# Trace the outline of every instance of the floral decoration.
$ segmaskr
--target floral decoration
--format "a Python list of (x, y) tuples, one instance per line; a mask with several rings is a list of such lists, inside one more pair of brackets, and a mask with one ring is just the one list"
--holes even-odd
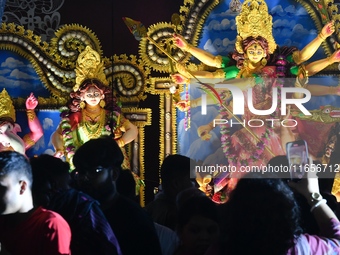
[[(67, 160), (70, 164), (71, 169), (74, 169), (73, 161), (72, 160), (75, 153), (76, 147), (74, 143), (73, 135), (72, 131), (69, 117), (70, 115), (70, 111), (68, 107), (64, 106), (60, 108), (61, 126), (61, 128), (64, 146), (65, 154), (65, 156)], [(119, 124), (118, 122), (121, 111), (120, 105), (116, 104), (114, 111), (110, 112), (107, 112), (106, 117), (106, 122), (101, 133), (101, 136), (111, 135)]]

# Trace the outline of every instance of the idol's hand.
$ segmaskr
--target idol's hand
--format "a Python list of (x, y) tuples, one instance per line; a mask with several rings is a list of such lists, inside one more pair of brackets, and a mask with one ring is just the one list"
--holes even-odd
[(190, 107), (190, 102), (185, 100), (182, 100), (178, 102), (175, 105), (180, 111), (185, 112), (183, 111), (188, 111), (188, 110)]
[(310, 194), (313, 193), (319, 193), (319, 187), (317, 174), (317, 170), (314, 164), (313, 163), (312, 157), (309, 157), (309, 166), (308, 164), (309, 169), (306, 173), (306, 174), (307, 175), (298, 182), (289, 182), (289, 186), (291, 187), (299, 193), (303, 195), (309, 200), (310, 200)]
[(177, 84), (183, 84), (188, 83), (188, 78), (187, 78), (181, 74), (177, 73), (176, 74), (172, 74), (171, 77), (173, 82)]
[(174, 45), (181, 49), (185, 51), (190, 47), (188, 42), (180, 35), (176, 34), (173, 35), (174, 40), (173, 38)]
[(178, 72), (184, 76), (189, 78), (190, 76), (190, 74), (185, 66), (186, 65), (184, 65), (180, 63), (176, 63), (176, 68)]
[(322, 28), (321, 32), (321, 36), (324, 40), (325, 39), (330, 36), (330, 35), (334, 33), (335, 30), (334, 21), (331, 21), (328, 23)]
[(63, 157), (64, 155), (64, 151), (60, 150), (57, 150), (54, 155), (54, 157), (59, 158)]
[(291, 115), (291, 105), (287, 105), (286, 108), (286, 115), (281, 115), (281, 121), (288, 121), (286, 120), (290, 119)]
[(26, 109), (29, 110), (34, 110), (38, 104), (38, 100), (35, 97), (33, 93), (32, 92), (28, 98), (27, 97), (26, 104)]
[(330, 64), (337, 62), (340, 62), (340, 49), (336, 51), (329, 57), (329, 60)]
[(210, 133), (211, 129), (212, 131), (212, 126), (211, 124), (207, 124), (207, 125), (200, 126), (197, 130), (198, 136), (203, 140), (207, 141), (211, 139), (212, 135)]

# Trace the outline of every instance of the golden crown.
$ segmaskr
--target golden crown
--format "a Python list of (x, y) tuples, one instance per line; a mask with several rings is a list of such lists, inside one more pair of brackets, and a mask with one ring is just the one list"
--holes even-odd
[(5, 88), (3, 90), (0, 94), (0, 118), (10, 118), (15, 122), (16, 120), (15, 109), (12, 102), (11, 98)]
[(108, 86), (108, 82), (106, 78), (106, 76), (104, 72), (104, 65), (98, 52), (94, 50), (89, 46), (86, 46), (85, 50), (78, 55), (75, 72), (76, 74), (76, 83), (73, 88), (74, 92), (78, 91), (80, 86), (84, 80), (89, 79), (96, 79), (101, 81), (104, 85)]
[(264, 37), (267, 41), (269, 46), (268, 51), (270, 54), (274, 52), (277, 46), (273, 37), (272, 32), (273, 23), (272, 22), (272, 16), (268, 12), (268, 8), (264, 0), (245, 0), (242, 5), (242, 9), (240, 13), (236, 18), (236, 23), (238, 35), (236, 41), (235, 45), (236, 49), (239, 53), (244, 53), (242, 46), (242, 40), (246, 39), (247, 37), (251, 36), (255, 37), (260, 36)]

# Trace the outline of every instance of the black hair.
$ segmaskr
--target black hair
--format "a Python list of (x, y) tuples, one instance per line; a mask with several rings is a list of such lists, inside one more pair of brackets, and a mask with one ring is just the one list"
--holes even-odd
[(0, 176), (5, 176), (11, 174), (15, 174), (19, 180), (22, 177), (26, 178), (29, 182), (28, 184), (31, 189), (32, 187), (33, 178), (32, 175), (32, 171), (31, 166), (28, 159), (23, 155), (17, 152), (13, 151), (4, 151), (0, 152)]
[(190, 178), (191, 169), (193, 166), (193, 161), (188, 157), (178, 154), (173, 154), (175, 155), (170, 155), (165, 158), (162, 163), (160, 171), (162, 182), (163, 189), (176, 178)]
[(293, 246), (297, 237), (302, 232), (299, 221), (300, 219), (300, 210), (292, 191), (285, 182), (278, 178), (263, 178), (257, 174), (248, 174), (238, 182), (236, 188), (232, 191), (229, 201), (223, 205), (224, 217), (227, 219), (223, 228), (223, 234), (224, 238), (221, 244), (221, 248), (228, 251), (228, 254), (234, 255), (253, 254), (269, 255), (280, 254), (286, 254), (287, 250)]
[(173, 154), (175, 155), (170, 155), (165, 158), (162, 163), (160, 171), (161, 178), (162, 184), (161, 182), (162, 191), (167, 197), (167, 198), (171, 200), (175, 203), (176, 197), (178, 193), (184, 190), (193, 186), (193, 180), (195, 179), (190, 177), (195, 176), (193, 172), (194, 168), (194, 161), (188, 157), (178, 154)]
[(177, 225), (177, 229), (180, 233), (183, 228), (190, 220), (192, 217), (197, 216), (201, 216), (210, 219), (218, 224), (219, 224), (219, 218), (217, 209), (217, 205), (209, 198), (207, 196), (203, 196), (199, 195), (200, 196), (194, 196), (186, 200), (178, 209)]
[(69, 175), (69, 171), (70, 167), (69, 163), (63, 161), (59, 158), (57, 158), (51, 155), (46, 154), (42, 154), (37, 157), (30, 158), (30, 163), (32, 168), (33, 178), (33, 183), (32, 190), (33, 194), (39, 191), (41, 186), (47, 182), (52, 184), (56, 178)]
[(96, 167), (100, 166), (106, 168), (115, 168), (121, 171), (121, 166), (124, 160), (124, 156), (121, 150), (116, 141), (112, 138), (108, 136), (105, 136), (100, 138), (96, 139), (89, 140), (77, 149), (73, 158), (73, 163), (76, 169)]

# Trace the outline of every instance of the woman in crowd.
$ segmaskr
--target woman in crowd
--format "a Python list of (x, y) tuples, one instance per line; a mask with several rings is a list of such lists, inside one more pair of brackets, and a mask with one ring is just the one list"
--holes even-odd
[[(257, 174), (249, 174), (243, 177), (232, 192), (229, 201), (225, 204), (222, 207), (224, 221), (223, 225), (222, 238), (218, 249), (212, 249), (206, 254), (226, 254), (231, 255), (235, 254), (239, 255), (254, 254), (264, 255), (289, 254), (339, 254), (340, 250), (340, 223), (333, 211), (327, 204), (327, 202), (320, 194), (316, 172), (310, 171), (305, 178), (298, 182), (290, 182), (289, 186), (276, 176), (265, 176)], [(300, 226), (300, 209), (294, 197), (292, 189), (302, 195), (309, 204), (311, 213), (313, 214), (320, 230), (320, 234), (316, 235), (302, 234), (302, 230)]]

